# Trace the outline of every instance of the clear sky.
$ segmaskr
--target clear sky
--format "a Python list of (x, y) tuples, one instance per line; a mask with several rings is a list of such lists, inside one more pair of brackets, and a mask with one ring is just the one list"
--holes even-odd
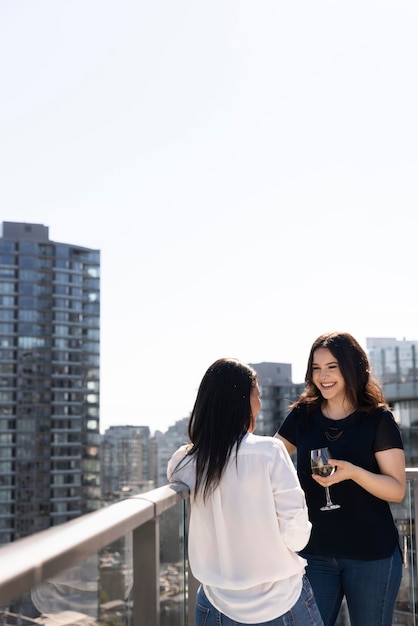
[(220, 356), (235, 356), (247, 362), (273, 361), (292, 363), (294, 382), (302, 382), (310, 345), (321, 332), (347, 329), (366, 347), (366, 337), (418, 338), (417, 240), (418, 206), (418, 6), (415, 0), (211, 0), (205, 3), (198, 0), (1, 0), (0, 11), (0, 220), (40, 223), (49, 227), (50, 240), (101, 249), (101, 430), (111, 425), (136, 424), (164, 430), (173, 422), (189, 415), (199, 382), (208, 366)]

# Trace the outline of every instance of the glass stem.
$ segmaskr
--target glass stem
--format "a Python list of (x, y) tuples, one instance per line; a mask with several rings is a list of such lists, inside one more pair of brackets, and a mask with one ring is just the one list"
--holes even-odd
[(332, 505), (332, 502), (330, 497), (329, 488), (327, 487), (325, 487), (326, 494), (327, 506)]

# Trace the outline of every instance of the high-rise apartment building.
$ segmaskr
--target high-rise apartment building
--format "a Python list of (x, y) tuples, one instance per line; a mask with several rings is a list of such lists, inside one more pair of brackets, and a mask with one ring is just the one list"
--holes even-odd
[(401, 428), (405, 449), (407, 466), (417, 467), (418, 461), (418, 340), (397, 340), (393, 338), (366, 338), (367, 351), (373, 374), (378, 378), (382, 385), (385, 398), (393, 410), (394, 415)]
[(289, 405), (297, 399), (304, 388), (304, 384), (296, 384), (292, 382), (292, 364), (282, 363), (263, 362), (249, 364), (256, 370), (261, 392), (262, 408), (257, 418), (255, 432), (257, 434), (269, 436), (273, 436), (284, 420), (289, 411)]
[(366, 338), (367, 349), (372, 371), (382, 384), (385, 397), (394, 409), (397, 419), (402, 427), (418, 427), (418, 421), (418, 341), (402, 340), (397, 340), (393, 338)]
[(3, 222), (0, 237), (0, 543), (6, 543), (76, 517), (100, 507), (99, 422), (99, 384), (100, 252), (73, 244), (52, 242), (49, 238), (48, 227), (38, 224)]
[(185, 418), (176, 421), (173, 425), (171, 425), (165, 433), (157, 431), (151, 440), (150, 457), (150, 475), (154, 480), (157, 487), (167, 484), (167, 464), (172, 455), (180, 446), (189, 442), (188, 433), (188, 428), (189, 418)]
[(102, 437), (101, 446), (101, 482), (103, 499), (107, 500), (120, 497), (124, 492), (128, 495), (133, 495), (145, 490), (154, 488), (155, 484), (150, 478), (150, 430), (148, 426), (141, 426), (125, 425), (123, 426), (112, 426), (107, 429)]
[(383, 384), (411, 382), (418, 380), (418, 341), (408, 340), (398, 340), (394, 338), (367, 338), (366, 342), (368, 355), (374, 374)]

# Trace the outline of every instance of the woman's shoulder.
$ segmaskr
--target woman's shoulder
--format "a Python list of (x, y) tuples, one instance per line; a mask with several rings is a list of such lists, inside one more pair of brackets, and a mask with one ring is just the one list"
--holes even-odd
[(287, 440), (296, 445), (296, 433), (300, 428), (305, 429), (310, 420), (309, 418), (310, 414), (315, 412), (314, 407), (306, 403), (301, 402), (294, 405), (284, 419), (277, 432)]
[(400, 427), (391, 409), (387, 406), (382, 405), (367, 411), (360, 411), (356, 414), (357, 423), (362, 423), (366, 426), (367, 424), (377, 432), (385, 432), (389, 433), (398, 432)]
[(389, 407), (385, 405), (381, 405), (372, 409), (368, 411), (359, 411), (367, 417), (372, 418), (378, 421), (383, 420), (395, 420), (393, 413)]
[(172, 457), (180, 457), (188, 454), (192, 448), (192, 444), (188, 443), (187, 444), (183, 444), (173, 453)]
[(194, 455), (187, 454), (190, 450), (191, 446), (190, 444), (184, 444), (176, 450), (168, 462), (167, 467), (167, 477), (170, 482), (182, 482), (186, 484), (191, 488), (194, 484), (195, 478), (195, 460)]
[(287, 417), (290, 417), (292, 419), (300, 419), (305, 417), (316, 410), (315, 406), (306, 402), (299, 402), (291, 407)]
[(191, 448), (191, 444), (183, 444), (173, 453), (168, 462), (168, 467), (170, 472), (172, 472), (180, 466), (182, 461), (187, 457), (189, 452)]
[(282, 449), (284, 446), (283, 442), (278, 438), (273, 436), (259, 435), (253, 433), (249, 433), (244, 439), (239, 449), (252, 449), (256, 451), (265, 452), (269, 452), (273, 453), (277, 448)]
[(272, 436), (262, 435), (254, 433), (247, 433), (247, 434), (242, 441), (241, 446), (245, 445), (251, 446), (270, 445), (277, 440)]

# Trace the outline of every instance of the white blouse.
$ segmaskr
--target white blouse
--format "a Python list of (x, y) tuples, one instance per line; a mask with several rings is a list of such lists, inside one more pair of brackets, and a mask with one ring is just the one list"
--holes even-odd
[(306, 561), (295, 553), (307, 544), (311, 530), (305, 499), (293, 464), (282, 442), (278, 439), (247, 433), (240, 444), (237, 459), (234, 452), (225, 469), (219, 485), (204, 503), (201, 497), (194, 501), (195, 465), (194, 456), (186, 456), (188, 445), (181, 446), (173, 455), (168, 464), (167, 473), (169, 482), (184, 482), (191, 490), (191, 511), (188, 544), (188, 556), (193, 576), (202, 583), (208, 599), (220, 611), (232, 619), (249, 623), (269, 621), (288, 611), (299, 598)]

